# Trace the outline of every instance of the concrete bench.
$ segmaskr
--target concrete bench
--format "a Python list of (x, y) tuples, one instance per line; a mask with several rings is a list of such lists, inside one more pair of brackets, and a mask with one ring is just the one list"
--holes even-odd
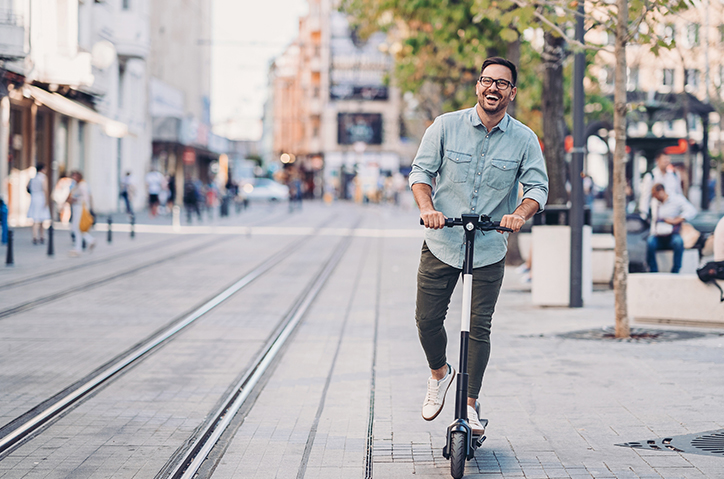
[[(592, 254), (591, 252), (592, 282), (595, 284), (609, 284), (613, 277), (615, 261), (615, 255), (614, 251), (615, 241), (613, 235), (609, 234), (591, 234), (591, 240)], [(531, 248), (532, 233), (519, 233), (518, 240), (519, 250), (523, 260), (527, 261)]]
[[(648, 273), (636, 273), (628, 275), (628, 286), (627, 295), (629, 316), (636, 321), (687, 325), (724, 327), (724, 302), (720, 302), (720, 292), (715, 286), (704, 283), (694, 274)], [(718, 281), (719, 285), (724, 289), (724, 281)]]
[[(698, 250), (692, 249), (685, 249), (683, 255), (680, 273), (691, 274), (696, 274), (696, 270), (698, 269), (700, 259)], [(659, 272), (670, 272), (673, 265), (673, 251), (669, 250), (663, 250), (657, 252), (656, 256), (657, 260), (657, 264)]]
[[(591, 240), (592, 252), (591, 256), (592, 280), (594, 284), (609, 284), (613, 278), (615, 262), (615, 240), (613, 234), (591, 234)], [(698, 251), (693, 249), (686, 249), (683, 254), (681, 273), (695, 274), (700, 262)], [(657, 264), (660, 272), (670, 272), (673, 265), (673, 253), (670, 249), (657, 252)], [(520, 233), (518, 239), (520, 253), (523, 260), (527, 260), (531, 250), (532, 235), (528, 233)]]

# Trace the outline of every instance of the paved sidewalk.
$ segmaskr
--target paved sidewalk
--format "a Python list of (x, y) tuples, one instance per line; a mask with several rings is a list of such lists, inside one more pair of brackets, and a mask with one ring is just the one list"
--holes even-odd
[[(490, 420), (486, 442), (467, 465), (465, 478), (616, 478), (625, 479), (724, 478), (724, 454), (708, 455), (616, 446), (622, 442), (645, 441), (724, 428), (724, 331), (666, 328), (662, 330), (695, 333), (691, 339), (642, 341), (596, 339), (602, 329), (613, 325), (613, 292), (597, 291), (583, 309), (533, 307), (528, 288), (510, 268), (494, 319), (492, 355), (481, 397), (483, 416)], [(313, 308), (213, 474), (214, 479), (288, 477), (323, 478), (449, 478), (450, 464), (441, 455), (446, 427), (453, 420), (453, 395), (437, 420), (428, 423), (419, 416), (428, 374), (414, 323), (415, 275), (421, 241), (413, 237), (378, 240), (357, 240)], [(453, 297), (447, 323), (450, 361), (456, 365), (461, 297), (459, 291)], [(380, 227), (406, 227), (406, 219), (395, 222)], [(580, 331), (584, 340), (561, 336)], [(366, 445), (371, 441), (373, 448), (368, 462)]]
[[(724, 330), (641, 326), (656, 336), (652, 340), (622, 341), (602, 338), (601, 329), (613, 326), (613, 293), (598, 290), (582, 309), (533, 307), (528, 287), (510, 267), (493, 322), (492, 354), (481, 397), (483, 416), (490, 420), (486, 442), (466, 468), (466, 478), (724, 479), (724, 443), (715, 454), (682, 453), (666, 449), (661, 439), (705, 432), (724, 429)], [(420, 414), (428, 373), (414, 322), (415, 277), (422, 239), (415, 209), (338, 204), (333, 211), (346, 220), (360, 215), (362, 232), (352, 238), (346, 254), (304, 318), (251, 410), (230, 441), (213, 474), (213, 479), (264, 478), (449, 478), (449, 462), (441, 456), (446, 427), (453, 419), (453, 395), (436, 421), (424, 422)], [(50, 469), (71, 462), (96, 467), (100, 450), (115, 456), (88, 478), (153, 477), (184, 437), (151, 420), (142, 427), (155, 440), (144, 442), (144, 436), (123, 428), (110, 440), (102, 433), (114, 431), (110, 417), (122, 420), (130, 412), (157, 418), (169, 417), (189, 430), (197, 425), (188, 418), (203, 419), (207, 409), (192, 410), (190, 399), (180, 394), (172, 411), (154, 410), (169, 393), (190, 391), (212, 404), (230, 382), (216, 368), (234, 376), (252, 350), (248, 343), (267, 337), (257, 329), (274, 323), (270, 309), (283, 310), (344, 234), (341, 230), (322, 235), (316, 248), (293, 260), (292, 269), (276, 272), (218, 310), (176, 342), (112, 384), (65, 417), (66, 422), (81, 414), (100, 427), (105, 444), (98, 445), (88, 428), (44, 436), (0, 463), (2, 477), (65, 477)], [(42, 309), (4, 321), (3, 327), (35, 348), (37, 365), (38, 375), (55, 367), (66, 369), (49, 349), (30, 335), (43, 330), (50, 340), (56, 327), (67, 335), (68, 325), (76, 324), (75, 344), (81, 344), (87, 331), (89, 352), (77, 347), (78, 368), (95, 366), (99, 361), (84, 360), (82, 354), (105, 352), (105, 341), (138, 341), (139, 328), (153, 329), (209, 295), (239, 275), (281, 243), (298, 241), (295, 235), (234, 237), (191, 260), (169, 263), (105, 288), (107, 298), (90, 294), (87, 302), (75, 303), (75, 297), (52, 305), (71, 319), (56, 321)], [(120, 235), (108, 246), (102, 232), (95, 235), (101, 242), (92, 257), (66, 258), (67, 232), (57, 234), (65, 244), (53, 260), (43, 256), (42, 247), (29, 244), (29, 230), (20, 229), (17, 266), (0, 273), (0, 284), (132, 248), (140, 250), (168, 241), (202, 242), (213, 238), (165, 234)], [(307, 204), (303, 213), (288, 214), (284, 208), (253, 209), (213, 225), (273, 225), (276, 217), (302, 229), (320, 218), (323, 205)], [(452, 298), (447, 324), (449, 361), (457, 364), (461, 296), (459, 289)], [(24, 369), (28, 363), (8, 346), (9, 365)], [(222, 364), (209, 352), (208, 343), (232, 354)], [(127, 326), (115, 334), (95, 332), (116, 322)], [(159, 396), (151, 390), (163, 379), (173, 386)], [(215, 374), (202, 376), (192, 367), (199, 363)], [(143, 456), (143, 468), (120, 459)], [(105, 308), (113, 312), (104, 322), (95, 320)], [(642, 440), (642, 448), (616, 446)], [(131, 405), (121, 408), (112, 402), (123, 399)], [(79, 442), (91, 453), (75, 453)], [(162, 286), (155, 296), (144, 292)], [(345, 226), (330, 220), (329, 228)], [(72, 450), (70, 460), (60, 454)], [(662, 449), (651, 449), (649, 439)]]

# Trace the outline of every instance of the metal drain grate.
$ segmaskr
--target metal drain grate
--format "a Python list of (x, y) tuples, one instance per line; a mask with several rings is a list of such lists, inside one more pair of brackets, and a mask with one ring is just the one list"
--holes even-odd
[(661, 439), (631, 442), (620, 444), (616, 444), (616, 446), (663, 451), (670, 451), (682, 453), (689, 453), (705, 455), (712, 455), (720, 457), (724, 457), (724, 429), (694, 434), (668, 437)]
[(630, 338), (620, 339), (616, 339), (614, 328), (610, 327), (605, 328), (577, 331), (570, 332), (556, 335), (557, 338), (592, 340), (611, 340), (625, 342), (637, 342), (644, 343), (665, 342), (700, 338), (710, 336), (715, 334), (702, 332), (681, 330), (682, 331), (635, 328), (630, 329)]
[(698, 437), (691, 441), (692, 446), (711, 454), (724, 456), (724, 430), (715, 432)]

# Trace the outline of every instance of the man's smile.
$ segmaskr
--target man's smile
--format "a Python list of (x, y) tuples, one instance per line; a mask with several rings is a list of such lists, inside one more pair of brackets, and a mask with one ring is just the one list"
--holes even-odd
[(499, 96), (493, 93), (485, 93), (484, 98), (485, 102), (488, 108), (497, 108), (500, 103), (502, 99), (502, 96)]

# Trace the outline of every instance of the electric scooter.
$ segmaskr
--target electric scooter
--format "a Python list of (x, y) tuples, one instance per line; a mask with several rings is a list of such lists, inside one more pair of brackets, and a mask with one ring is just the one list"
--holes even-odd
[[(463, 226), (465, 234), (465, 256), (463, 266), (463, 296), (460, 347), (459, 372), (457, 379), (455, 410), (455, 420), (447, 429), (447, 438), (446, 445), (443, 450), (443, 456), (451, 461), (451, 474), (454, 479), (460, 479), (464, 476), (465, 461), (473, 458), (476, 449), (480, 447), (487, 437), (483, 435), (473, 435), (472, 430), (468, 423), (467, 410), (467, 397), (468, 383), (467, 362), (471, 312), (473, 269), (474, 242), (476, 231), (484, 232), (493, 230), (512, 232), (510, 228), (500, 226), (499, 222), (494, 222), (486, 215), (463, 214), (460, 218), (446, 218), (445, 227)], [(488, 419), (481, 419), (481, 424), (487, 428)], [(476, 413), (480, 414), (479, 405), (476, 400)], [(422, 218), (419, 222), (424, 225)]]

